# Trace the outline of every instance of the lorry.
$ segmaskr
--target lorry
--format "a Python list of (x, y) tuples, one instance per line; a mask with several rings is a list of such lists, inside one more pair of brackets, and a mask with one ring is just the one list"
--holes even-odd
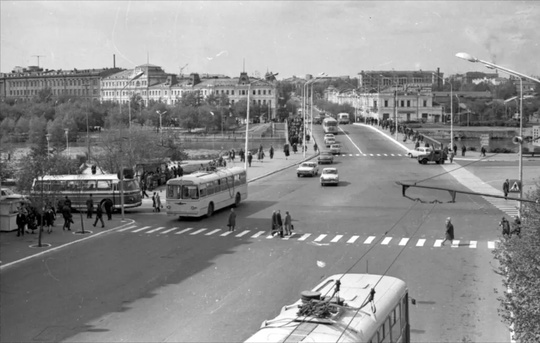
[(443, 150), (438, 149), (440, 150), (432, 150), (424, 154), (422, 154), (417, 157), (418, 163), (422, 164), (426, 164), (429, 162), (434, 162), (437, 164), (444, 164), (447, 159), (447, 153)]

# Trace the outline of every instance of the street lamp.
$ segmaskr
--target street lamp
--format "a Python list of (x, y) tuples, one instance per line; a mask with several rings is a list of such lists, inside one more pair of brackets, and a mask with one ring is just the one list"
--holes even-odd
[(87, 99), (86, 119), (86, 137), (87, 149), (88, 161), (90, 158), (90, 152), (89, 133), (89, 101), (88, 94), (89, 96), (88, 89), (89, 85), (90, 84), (86, 83), (84, 85), (86, 93)]
[[(520, 187), (520, 200), (523, 195), (523, 149), (522, 145), (523, 141), (523, 79), (528, 79), (535, 82), (540, 83), (540, 80), (534, 78), (518, 72), (509, 69), (486, 61), (481, 60), (467, 53), (461, 52), (456, 54), (455, 56), (473, 63), (479, 62), (487, 66), (488, 68), (500, 70), (512, 76), (518, 77), (520, 80), (520, 119), (519, 140), (518, 138), (519, 146), (519, 179), (521, 184)], [(521, 218), (522, 202), (519, 200), (519, 214)]]
[[(450, 144), (450, 149), (453, 149), (454, 144), (453, 139), (454, 141), (453, 128), (453, 86), (451, 82), (448, 82), (450, 86), (451, 90), (450, 95), (450, 106), (451, 118), (450, 133), (451, 137)], [(444, 84), (445, 80), (435, 73), (431, 74), (442, 80)], [(459, 100), (458, 103), (459, 105)]]
[(161, 112), (158, 110), (156, 110), (156, 112), (159, 116), (159, 132), (162, 132), (162, 115), (166, 114), (167, 112), (168, 111)]
[(313, 108), (314, 104), (313, 97), (314, 93), (313, 90), (313, 86), (317, 79), (327, 76), (327, 74), (323, 72), (322, 71), (311, 83), (311, 103), (310, 116), (311, 120), (310, 125), (310, 135), (313, 136)]
[(45, 137), (47, 141), (47, 158), (51, 157), (50, 156), (50, 148), (49, 144), (50, 138), (51, 135), (48, 132), (45, 136)]
[(248, 163), (248, 157), (247, 159), (248, 153), (249, 133), (249, 124), (250, 106), (250, 102), (251, 102), (250, 98), (251, 88), (251, 84), (257, 81), (258, 80), (253, 80), (255, 81), (248, 82), (247, 106), (246, 121), (246, 127), (245, 148), (245, 159), (244, 168), (247, 173)]
[(65, 128), (67, 129), (64, 129), (66, 138), (66, 149), (67, 155), (69, 158), (69, 150), (68, 135), (69, 129)]
[[(128, 81), (125, 86), (121, 89), (120, 94), (120, 115), (122, 115), (122, 96), (123, 92), (131, 83), (133, 81), (139, 78), (143, 75), (144, 75), (144, 71), (139, 71), (139, 73), (130, 79)], [(131, 110), (130, 101), (129, 104), (129, 129), (131, 129)], [(129, 101), (129, 96), (128, 99)]]

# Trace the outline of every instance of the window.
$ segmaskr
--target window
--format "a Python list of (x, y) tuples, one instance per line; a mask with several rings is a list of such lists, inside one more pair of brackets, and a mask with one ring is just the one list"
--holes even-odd
[(233, 90), (231, 90), (231, 95), (234, 95), (235, 93), (235, 91)]
[(410, 100), (407, 100), (407, 107), (410, 107), (411, 105), (411, 104)]
[(399, 102), (401, 103), (400, 107), (404, 107), (405, 103), (405, 102), (406, 101), (402, 100)]
[[(384, 107), (388, 107), (388, 100), (384, 100)], [(376, 102), (374, 102), (375, 106), (376, 108)]]
[(258, 90), (258, 95), (261, 95), (261, 90)]
[(427, 100), (423, 100), (423, 107), (427, 107)]
[(97, 181), (97, 189), (100, 190), (110, 190), (112, 189), (112, 185), (111, 181), (107, 181), (109, 180), (105, 181)]
[(263, 90), (263, 95), (266, 95), (266, 90)]
[(270, 89), (269, 91), (268, 89), (268, 95), (271, 95), (272, 94)]
[(400, 337), (401, 333), (401, 320), (400, 322), (401, 310), (400, 303), (398, 303), (398, 304), (391, 313), (390, 316), (390, 320), (391, 330), (392, 340), (395, 342)]

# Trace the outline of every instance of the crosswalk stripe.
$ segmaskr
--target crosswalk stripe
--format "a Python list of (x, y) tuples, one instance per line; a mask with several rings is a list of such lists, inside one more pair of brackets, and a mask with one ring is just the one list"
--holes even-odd
[(377, 237), (373, 236), (369, 236), (364, 242), (364, 244), (371, 244), (371, 242)]
[(373, 154), (369, 154), (371, 156), (375, 156)]
[(400, 246), (405, 246), (409, 240), (409, 238), (402, 238), (399, 243)]
[(388, 156), (388, 154), (384, 154), (384, 156)]
[(477, 246), (477, 241), (470, 241), (469, 246), (469, 248), (476, 248)]
[(136, 230), (131, 231), (134, 233), (135, 233), (145, 230), (149, 228), (150, 228), (150, 226), (147, 226), (140, 228)]
[(129, 226), (125, 228), (118, 230), (118, 232), (123, 232), (134, 228), (138, 226), (134, 225), (131, 225), (133, 226)]
[(250, 232), (251, 232), (250, 230), (246, 230), (241, 233), (235, 236), (236, 237), (241, 237), (249, 233)]
[(363, 154), (364, 157), (368, 155), (367, 154)]
[(270, 234), (266, 237), (266, 239), (270, 239), (274, 238), (274, 235)]
[(291, 233), (291, 235), (289, 236), (284, 237), (284, 240), (288, 240), (292, 238), (292, 237), (296, 235), (296, 233)]
[(392, 237), (385, 237), (381, 243), (381, 245), (388, 245), (389, 243), (392, 239)]
[(356, 154), (357, 157), (361, 156), (359, 155), (361, 154)]
[(175, 233), (177, 235), (178, 235), (182, 234), (191, 230), (193, 230), (193, 228), (187, 228), (185, 229)]
[(302, 241), (306, 240), (310, 235), (311, 237), (311, 234), (305, 234), (301, 236), (298, 240), (298, 241)]
[(352, 244), (353, 243), (360, 237), (356, 235), (355, 235), (351, 237), (346, 243)]
[(207, 230), (206, 228), (202, 228), (204, 229), (200, 229), (189, 234), (192, 235), (196, 235)]
[(233, 233), (232, 231), (229, 231), (225, 232), (219, 236), (223, 237), (227, 236)]
[(443, 241), (442, 239), (437, 239), (434, 244), (434, 247), (441, 247), (441, 245)]
[(170, 232), (174, 231), (178, 229), (178, 227), (175, 227), (171, 228), (171, 229), (160, 232), (160, 234), (166, 234)]
[(416, 246), (419, 247), (423, 246), (426, 241), (426, 239), (419, 239), (417, 242)]
[(212, 235), (217, 232), (221, 231), (221, 229), (217, 229), (213, 230), (205, 234), (207, 236)]
[(354, 154), (349, 154), (350, 157), (354, 156), (352, 155)]
[(458, 248), (459, 246), (460, 240), (452, 240), (452, 244), (451, 247), (454, 248)]
[(255, 234), (252, 236), (250, 237), (253, 238), (257, 238), (265, 233), (267, 231), (259, 231), (259, 232)]
[(343, 236), (344, 235), (337, 235), (330, 241), (333, 243), (335, 243), (339, 241)]
[(165, 227), (159, 227), (157, 228), (146, 232), (147, 234), (152, 233), (165, 229)]
[(494, 249), (495, 247), (495, 241), (488, 241), (488, 249)]
[(377, 154), (377, 156), (381, 156), (381, 154)]
[(318, 236), (314, 241), (315, 242), (319, 242), (323, 240), (327, 235), (328, 234), (322, 234)]

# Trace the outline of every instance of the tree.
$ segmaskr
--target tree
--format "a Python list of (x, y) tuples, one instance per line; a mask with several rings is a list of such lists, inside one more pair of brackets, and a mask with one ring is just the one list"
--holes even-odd
[[(521, 238), (514, 235), (509, 239), (503, 239), (494, 251), (495, 258), (500, 262), (495, 271), (504, 277), (503, 282), (504, 289), (512, 290), (503, 293), (499, 298), (500, 306), (498, 311), (504, 322), (509, 325), (513, 325), (516, 340), (525, 343), (540, 342), (540, 217), (540, 205), (531, 203), (525, 203), (522, 219)], [(536, 182), (536, 188), (526, 196), (530, 199), (540, 199), (540, 183)]]

